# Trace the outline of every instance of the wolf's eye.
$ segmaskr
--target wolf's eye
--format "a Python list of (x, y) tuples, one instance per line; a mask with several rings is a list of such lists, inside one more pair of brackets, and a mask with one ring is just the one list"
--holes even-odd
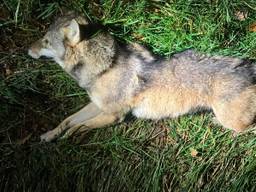
[(44, 39), (43, 42), (43, 43), (45, 46), (50, 45), (50, 43), (48, 39)]

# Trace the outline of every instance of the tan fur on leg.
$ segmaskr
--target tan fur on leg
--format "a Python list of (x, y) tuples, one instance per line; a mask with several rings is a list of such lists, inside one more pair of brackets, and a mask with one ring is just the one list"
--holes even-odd
[(98, 114), (102, 112), (101, 111), (95, 104), (91, 103), (90, 103), (87, 105), (79, 111), (72, 115), (67, 118), (54, 129), (50, 131), (47, 132), (40, 137), (41, 141), (45, 141), (48, 142), (53, 140), (63, 133), (65, 131), (70, 128), (80, 124), (80, 123), (85, 121), (88, 119), (92, 118)]
[(107, 114), (103, 112), (92, 118), (87, 120), (82, 123), (79, 124), (74, 126), (67, 130), (67, 132), (61, 137), (63, 138), (67, 138), (72, 135), (76, 132), (79, 133), (92, 129), (103, 127), (110, 124), (115, 122), (119, 118), (116, 116), (111, 114)]

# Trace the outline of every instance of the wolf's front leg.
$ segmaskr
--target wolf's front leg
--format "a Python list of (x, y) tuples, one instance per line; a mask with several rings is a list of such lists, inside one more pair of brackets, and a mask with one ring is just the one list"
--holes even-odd
[(104, 112), (102, 112), (100, 113), (94, 117), (83, 122), (79, 124), (77, 124), (69, 129), (67, 131), (62, 137), (63, 138), (67, 138), (73, 134), (76, 133), (81, 133), (92, 129), (97, 128), (103, 127), (111, 124), (117, 121), (120, 121), (120, 116), (113, 114), (107, 114)]
[(56, 128), (52, 130), (47, 132), (40, 137), (41, 141), (45, 141), (48, 142), (53, 140), (58, 137), (65, 131), (68, 129), (80, 124), (85, 121), (94, 117), (101, 113), (101, 111), (94, 103), (90, 103), (87, 105), (79, 111), (72, 115), (67, 118), (59, 124)]

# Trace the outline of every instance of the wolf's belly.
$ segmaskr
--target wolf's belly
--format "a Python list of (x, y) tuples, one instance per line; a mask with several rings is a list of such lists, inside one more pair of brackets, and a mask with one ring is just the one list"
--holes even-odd
[(147, 99), (145, 99), (140, 103), (134, 108), (133, 107), (132, 114), (135, 116), (139, 118), (152, 119), (160, 119), (168, 117), (174, 118), (184, 114), (190, 111), (191, 108), (189, 107), (184, 107), (186, 108), (176, 105), (178, 104), (173, 101), (169, 100), (165, 100), (168, 101), (163, 103), (163, 101), (159, 100), (155, 102), (151, 100)]
[(185, 113), (181, 113), (175, 112), (177, 113), (173, 113), (166, 111), (161, 111), (155, 110), (151, 108), (140, 106), (142, 107), (136, 107), (136, 108), (132, 110), (132, 114), (138, 118), (149, 119), (162, 119), (167, 117), (171, 117), (172, 118), (177, 117)]
[(196, 92), (190, 90), (186, 90), (179, 88), (173, 89), (175, 88), (163, 87), (159, 87), (155, 88), (149, 89), (145, 91), (138, 96), (137, 101), (132, 110), (133, 115), (139, 118), (155, 119), (159, 119), (167, 117), (177, 117), (184, 114), (198, 109), (202, 107), (208, 107), (207, 102), (205, 102), (205, 98)]

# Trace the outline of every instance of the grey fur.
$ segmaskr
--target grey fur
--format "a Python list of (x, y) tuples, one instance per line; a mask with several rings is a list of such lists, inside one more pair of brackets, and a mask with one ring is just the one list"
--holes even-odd
[[(155, 119), (159, 119), (167, 117), (176, 117), (201, 108), (211, 108), (222, 125), (237, 132), (242, 131), (254, 122), (256, 113), (256, 68), (253, 62), (237, 58), (224, 56), (212, 56), (200, 53), (194, 50), (188, 50), (175, 54), (168, 59), (153, 55), (150, 51), (138, 44), (134, 43), (129, 44), (121, 43), (106, 32), (102, 32), (89, 39), (83, 39), (76, 35), (81, 33), (79, 25), (84, 25), (88, 24), (85, 18), (71, 14), (56, 21), (50, 28), (45, 37), (32, 45), (28, 53), (36, 59), (43, 55), (51, 57), (62, 66), (65, 71), (75, 78), (80, 86), (87, 90), (92, 102), (77, 113), (64, 120), (57, 128), (43, 135), (41, 139), (49, 141), (55, 138), (63, 132), (67, 130), (66, 136), (89, 129), (107, 125), (123, 118), (126, 113), (130, 111), (137, 117)], [(49, 40), (54, 46), (44, 45), (45, 38)], [(89, 111), (95, 111), (91, 115)]]

